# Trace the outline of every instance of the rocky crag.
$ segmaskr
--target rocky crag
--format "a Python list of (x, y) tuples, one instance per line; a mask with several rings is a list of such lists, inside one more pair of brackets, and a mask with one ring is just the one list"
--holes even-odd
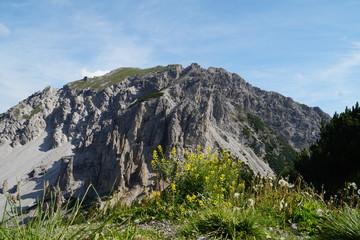
[(100, 195), (116, 192), (117, 196), (130, 200), (144, 193), (144, 187), (152, 187), (154, 176), (150, 163), (153, 150), (161, 144), (167, 153), (171, 147), (177, 147), (180, 157), (186, 149), (192, 150), (197, 144), (203, 147), (221, 148), (230, 151), (232, 155), (242, 159), (253, 171), (263, 175), (272, 175), (291, 162), (295, 151), (317, 141), (321, 120), (328, 120), (329, 116), (319, 109), (306, 106), (274, 92), (264, 91), (251, 85), (239, 76), (220, 68), (203, 69), (197, 63), (184, 68), (180, 65), (172, 65), (147, 69), (125, 68), (117, 69), (101, 77), (87, 78), (70, 83), (59, 89), (49, 87), (32, 95), (0, 116), (0, 184), (4, 182), (0, 196), (0, 207), (4, 205), (5, 195), (12, 196), (21, 191), (21, 200), (24, 207), (30, 207), (42, 196), (44, 187), (55, 189), (64, 197), (83, 195), (88, 186), (92, 184)]

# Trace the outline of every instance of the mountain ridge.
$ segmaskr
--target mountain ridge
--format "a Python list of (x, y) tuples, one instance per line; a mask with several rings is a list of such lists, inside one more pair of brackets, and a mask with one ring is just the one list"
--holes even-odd
[[(252, 86), (238, 75), (221, 68), (212, 68), (204, 69), (195, 63), (185, 68), (180, 65), (160, 66), (148, 69), (123, 68), (117, 69), (101, 77), (87, 78), (70, 83), (59, 89), (49, 87), (32, 95), (0, 116), (0, 133), (1, 171), (0, 183), (7, 180), (11, 189), (23, 188), (26, 195), (23, 199), (26, 207), (36, 203), (35, 198), (42, 194), (41, 188), (47, 180), (50, 186), (58, 185), (63, 196), (68, 197), (72, 194), (76, 197), (82, 195), (89, 184), (93, 184), (101, 195), (108, 194), (115, 190), (118, 196), (130, 201), (144, 192), (144, 188), (153, 186), (154, 175), (150, 165), (152, 151), (159, 145), (163, 146), (167, 154), (171, 147), (177, 147), (180, 159), (186, 149), (190, 149), (197, 145), (204, 147), (223, 148), (249, 165), (252, 170), (262, 175), (274, 175), (274, 171), (268, 165), (283, 161), (277, 168), (281, 169), (294, 149), (299, 150), (315, 142), (318, 136), (321, 120), (329, 120), (329, 116), (318, 108), (312, 108), (298, 103), (275, 92), (268, 92)], [(4, 197), (0, 196), (0, 203), (4, 201)]]

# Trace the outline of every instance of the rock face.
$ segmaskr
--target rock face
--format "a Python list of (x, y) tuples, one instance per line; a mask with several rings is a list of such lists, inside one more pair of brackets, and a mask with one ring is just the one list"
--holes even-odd
[[(273, 169), (280, 166), (277, 161), (286, 164), (291, 153), (315, 142), (318, 136), (321, 120), (328, 120), (329, 116), (317, 108), (307, 107), (277, 93), (264, 91), (249, 84), (238, 75), (219, 68), (202, 69), (197, 63), (184, 68), (180, 65), (172, 65), (143, 70), (133, 69), (118, 69), (102, 77), (90, 78), (71, 83), (60, 89), (48, 88), (31, 96), (0, 116), (0, 187), (5, 180), (13, 193), (17, 187), (22, 188), (22, 201), (29, 206), (35, 203), (35, 198), (42, 194), (42, 185), (47, 179), (51, 186), (58, 185), (64, 196), (81, 196), (91, 183), (100, 195), (116, 192), (121, 197), (130, 200), (141, 194), (145, 186), (152, 186), (154, 178), (150, 163), (153, 150), (161, 144), (167, 153), (173, 147), (177, 148), (180, 156), (187, 149), (192, 150), (196, 145), (224, 148), (249, 165), (252, 170), (263, 175), (274, 175)], [(0, 194), (0, 202), (4, 202), (4, 196)]]

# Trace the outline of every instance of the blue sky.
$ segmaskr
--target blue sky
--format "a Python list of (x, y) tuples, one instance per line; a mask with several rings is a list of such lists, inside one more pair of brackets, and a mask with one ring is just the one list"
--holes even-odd
[(0, 0), (0, 112), (3, 112), (31, 94), (48, 86), (61, 87), (67, 83), (81, 78), (85, 75), (100, 74), (113, 69), (126, 66), (143, 68), (178, 63), (186, 66), (195, 61), (205, 68), (210, 66), (221, 67), (231, 72), (237, 73), (250, 83), (265, 90), (276, 91), (297, 101), (312, 106), (318, 106), (331, 115), (336, 111), (343, 112), (346, 106), (352, 107), (360, 98), (360, 0), (239, 0), (235, 1), (191, 0), (102, 0)]

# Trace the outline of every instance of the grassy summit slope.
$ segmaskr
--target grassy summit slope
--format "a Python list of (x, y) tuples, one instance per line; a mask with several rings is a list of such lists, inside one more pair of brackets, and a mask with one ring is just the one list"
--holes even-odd
[(136, 68), (129, 68), (131, 67), (117, 69), (109, 73), (102, 76), (96, 76), (96, 77), (79, 80), (69, 83), (70, 88), (73, 89), (85, 89), (89, 88), (96, 89), (102, 89), (107, 87), (118, 83), (126, 79), (127, 78), (132, 77), (138, 75), (143, 75), (149, 73), (161, 71), (165, 70), (167, 67), (162, 66), (158, 66), (156, 67), (144, 69)]

